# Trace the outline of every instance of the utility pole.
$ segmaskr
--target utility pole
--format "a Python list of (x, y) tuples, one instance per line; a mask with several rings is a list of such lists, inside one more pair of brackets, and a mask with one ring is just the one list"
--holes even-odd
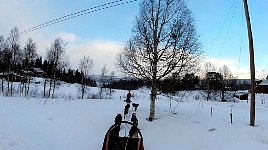
[(250, 19), (248, 7), (247, 0), (243, 0), (244, 4), (244, 7), (246, 19), (248, 32), (249, 48), (250, 60), (250, 64), (251, 82), (251, 97), (250, 114), (250, 126), (254, 126), (255, 122), (255, 85), (255, 71), (254, 54), (253, 40), (252, 33)]

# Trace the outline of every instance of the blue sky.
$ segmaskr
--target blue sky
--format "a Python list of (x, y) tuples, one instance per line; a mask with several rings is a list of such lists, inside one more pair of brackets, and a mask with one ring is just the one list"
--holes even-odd
[[(103, 10), (65, 21), (21, 36), (22, 46), (29, 37), (35, 40), (38, 46), (38, 53), (45, 58), (46, 50), (56, 37), (60, 37), (68, 42), (66, 52), (70, 59), (71, 65), (74, 69), (78, 66), (79, 60), (85, 55), (90, 56), (94, 61), (93, 73), (99, 74), (102, 67), (106, 64), (108, 68), (109, 72), (114, 71), (119, 75), (118, 71), (114, 65), (116, 52), (118, 53), (130, 36), (135, 17), (138, 13), (140, 0), (139, 1), (120, 6)], [(250, 78), (249, 73), (249, 58), (247, 33), (242, 0), (186, 0), (188, 6), (191, 10), (196, 21), (196, 25), (203, 51), (205, 52), (204, 61), (208, 61), (218, 66), (226, 65), (230, 68), (234, 75), (240, 78)], [(0, 0), (0, 35), (7, 37), (11, 29), (16, 25), (21, 32), (35, 26), (60, 17), (85, 9), (114, 1), (112, 0), (19, 0)], [(268, 0), (249, 0), (249, 5), (254, 39), (256, 71), (257, 78), (265, 78), (268, 74), (268, 62), (267, 64), (268, 55), (266, 43), (268, 39)]]

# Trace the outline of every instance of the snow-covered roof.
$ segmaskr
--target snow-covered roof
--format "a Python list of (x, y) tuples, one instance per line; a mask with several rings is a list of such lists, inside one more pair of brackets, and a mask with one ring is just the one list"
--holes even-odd
[(240, 96), (245, 95), (250, 93), (247, 92), (239, 92), (235, 93), (236, 96)]
[(268, 80), (264, 80), (258, 85), (268, 85)]
[(33, 68), (35, 67), (32, 68), (34, 72), (40, 73), (44, 73), (44, 71), (40, 68)]

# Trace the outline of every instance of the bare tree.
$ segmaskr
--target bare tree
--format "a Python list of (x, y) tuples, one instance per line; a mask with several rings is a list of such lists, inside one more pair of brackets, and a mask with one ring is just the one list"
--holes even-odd
[(104, 84), (105, 86), (107, 76), (108, 74), (108, 70), (106, 66), (106, 64), (102, 67), (101, 71), (100, 86), (100, 99), (102, 99), (103, 90)]
[[(223, 77), (220, 73), (216, 72), (207, 72), (206, 75), (205, 80), (207, 87), (207, 102), (210, 98), (210, 96), (213, 91), (214, 94), (212, 95), (218, 95), (218, 92), (223, 90), (224, 85), (223, 84)], [(224, 101), (224, 94), (222, 91), (222, 101)], [(214, 98), (216, 98), (215, 96)]]
[[(0, 74), (2, 71), (2, 75), (4, 75), (5, 69), (5, 63), (4, 59), (5, 55), (4, 49), (5, 51), (5, 40), (3, 36), (1, 34), (0, 39)], [(4, 90), (4, 81), (2, 76), (1, 81), (1, 91), (3, 94)]]
[(209, 72), (215, 72), (217, 69), (216, 65), (212, 64), (214, 63), (209, 62), (205, 62), (203, 68), (203, 76), (206, 77), (206, 74)]
[(210, 95), (212, 91), (213, 91), (215, 95), (220, 95), (217, 93), (221, 92), (221, 100), (222, 102), (226, 101), (225, 96), (225, 91), (229, 90), (230, 89), (229, 85), (234, 83), (229, 83), (229, 79), (233, 79), (233, 77), (232, 73), (229, 68), (225, 65), (224, 65), (218, 69), (218, 72), (214, 71), (216, 70), (216, 66), (213, 64), (209, 62), (206, 62), (204, 65), (204, 73), (206, 73), (205, 82), (205, 83), (207, 87), (207, 101), (210, 97)]
[(138, 16), (135, 21), (135, 25), (133, 29), (133, 35), (121, 53), (117, 56), (117, 64), (119, 65), (123, 72), (131, 76), (139, 78), (143, 78), (151, 84), (151, 99), (149, 120), (153, 122), (155, 115), (155, 103), (157, 92), (157, 84), (161, 79), (175, 75), (180, 75), (192, 69), (196, 66), (198, 59), (201, 54), (200, 48), (200, 44), (198, 41), (198, 36), (196, 32), (194, 20), (191, 15), (191, 11), (188, 9), (184, 0), (143, 0), (140, 4), (140, 11)]
[[(113, 70), (110, 75), (110, 83), (112, 84), (114, 80), (115, 76), (115, 72)], [(112, 88), (110, 86), (110, 96), (112, 93)]]
[[(64, 68), (65, 67), (67, 67), (68, 63), (66, 58), (65, 51), (67, 43), (62, 40), (61, 38), (56, 38), (58, 39), (55, 39), (47, 53), (47, 59), (52, 66), (51, 71), (50, 81), (49, 86), (48, 97), (54, 98), (54, 93), (56, 86), (57, 77), (56, 76), (56, 72)], [(51, 93), (51, 89), (52, 91), (52, 96)]]
[[(2, 37), (1, 43), (0, 47), (1, 45), (1, 54), (0, 58), (1, 56), (0, 62), (1, 60), (1, 67), (2, 75), (4, 76), (5, 73), (9, 73), (10, 71), (12, 60), (11, 62), (12, 58), (12, 54), (10, 49), (10, 45), (9, 45), (7, 40)], [(7, 80), (8, 84), (7, 85), (7, 94), (9, 94), (10, 88), (9, 80)], [(4, 81), (2, 77), (2, 87), (1, 91), (4, 92)]]
[(93, 60), (89, 58), (91, 57), (87, 56), (87, 58), (85, 55), (80, 61), (80, 69), (82, 74), (81, 83), (81, 96), (82, 100), (84, 97), (86, 86), (86, 79), (88, 79), (88, 77), (92, 69), (93, 65)]
[(37, 47), (35, 42), (30, 38), (29, 38), (26, 43), (26, 46), (24, 47), (23, 56), (24, 60), (23, 62), (24, 66), (23, 64), (24, 70), (24, 74), (26, 81), (28, 84), (28, 86), (25, 85), (27, 84), (24, 84), (25, 81), (22, 82), (24, 86), (23, 87), (22, 92), (24, 88), (25, 96), (25, 97), (27, 96), (29, 91), (30, 81), (29, 73), (30, 67), (34, 64), (30, 64), (33, 63), (34, 59), (37, 58)]
[(230, 86), (230, 85), (234, 86), (233, 83), (228, 82), (231, 80), (229, 79), (234, 79), (233, 75), (228, 66), (224, 65), (222, 66), (224, 67), (219, 68), (219, 74), (220, 72), (223, 78), (222, 83), (222, 101), (225, 101), (224, 93), (231, 88), (235, 88)]
[(8, 41), (9, 46), (11, 54), (12, 54), (11, 61), (11, 67), (10, 65), (9, 73), (12, 73), (11, 78), (10, 80), (9, 78), (11, 85), (10, 83), (11, 87), (10, 85), (10, 91), (8, 91), (8, 94), (13, 95), (13, 85), (14, 77), (14, 73), (17, 73), (18, 70), (15, 69), (17, 69), (16, 65), (21, 62), (21, 55), (20, 46), (19, 35), (19, 31), (17, 27), (15, 27), (11, 30), (10, 35), (11, 36), (7, 39)]
[(224, 65), (223, 66), (222, 68), (219, 68), (219, 73), (221, 73), (223, 77), (223, 80), (232, 79), (233, 77), (233, 75), (228, 66)]

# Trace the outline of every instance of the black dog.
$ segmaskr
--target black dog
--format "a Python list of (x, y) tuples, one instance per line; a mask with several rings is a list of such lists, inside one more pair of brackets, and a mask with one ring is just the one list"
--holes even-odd
[(135, 111), (137, 111), (137, 109), (139, 105), (140, 104), (132, 103), (132, 107), (133, 106)]
[(124, 116), (128, 114), (130, 106), (130, 104), (126, 104), (124, 110)]
[(136, 126), (138, 126), (138, 120), (135, 113), (133, 113), (131, 118), (131, 122)]
[(120, 127), (122, 119), (122, 115), (121, 114), (117, 114), (117, 116), (115, 118), (115, 124), (119, 125)]
[(115, 136), (119, 136), (121, 122), (122, 120), (122, 115), (121, 114), (117, 114), (117, 116), (115, 118), (115, 122), (116, 126), (109, 132)]

